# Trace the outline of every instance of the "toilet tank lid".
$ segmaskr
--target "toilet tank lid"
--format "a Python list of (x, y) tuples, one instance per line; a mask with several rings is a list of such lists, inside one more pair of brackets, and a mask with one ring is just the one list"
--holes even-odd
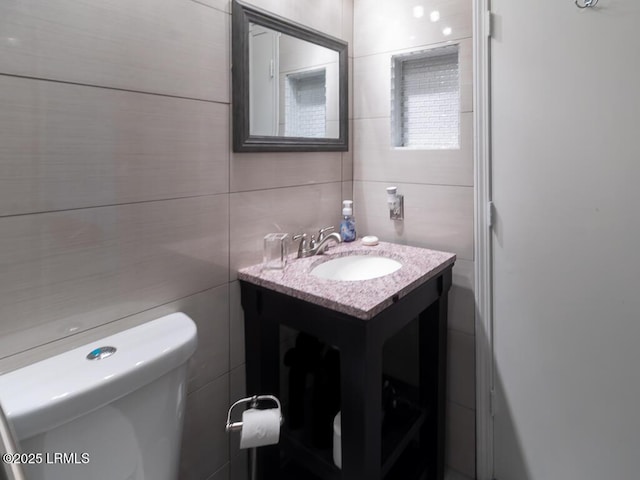
[[(197, 343), (197, 331), (195, 323), (184, 313), (177, 312), (126, 330), (0, 376), (0, 401), (21, 440), (51, 429), (110, 403), (157, 379), (163, 375), (186, 363), (195, 351)], [(86, 357), (91, 353), (98, 354), (97, 349), (107, 346), (117, 349), (112, 355), (99, 359), (90, 360)]]

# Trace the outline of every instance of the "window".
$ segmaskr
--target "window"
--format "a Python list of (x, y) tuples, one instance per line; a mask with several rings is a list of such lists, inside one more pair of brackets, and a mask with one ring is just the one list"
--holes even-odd
[(326, 137), (326, 73), (324, 69), (291, 74), (286, 75), (285, 90), (285, 136), (310, 137)]
[(454, 45), (435, 49), (392, 57), (392, 103), (391, 110), (392, 132), (392, 145), (396, 147), (432, 149), (458, 149), (460, 145), (460, 96), (458, 46)]

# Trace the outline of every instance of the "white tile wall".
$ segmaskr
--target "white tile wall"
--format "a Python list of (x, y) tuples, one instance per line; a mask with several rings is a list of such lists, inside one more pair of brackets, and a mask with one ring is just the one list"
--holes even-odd
[[(430, 150), (435, 149), (459, 149), (460, 99), (458, 56), (457, 48), (451, 53), (450, 47), (445, 47), (447, 53), (425, 57), (417, 59), (412, 56), (394, 57), (392, 73), (392, 98), (392, 144), (397, 147), (406, 147)], [(432, 52), (444, 51), (444, 49), (437, 49)]]
[(331, 130), (327, 129), (327, 113), (325, 93), (326, 88), (325, 71), (314, 73), (288, 74), (285, 84), (285, 116), (287, 120), (285, 124), (285, 136), (313, 137), (326, 137)]

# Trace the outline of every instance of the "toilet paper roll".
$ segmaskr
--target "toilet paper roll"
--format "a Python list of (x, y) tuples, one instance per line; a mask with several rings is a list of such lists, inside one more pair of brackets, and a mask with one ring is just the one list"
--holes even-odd
[(251, 408), (244, 411), (242, 417), (243, 426), (242, 427), (240, 441), (240, 448), (243, 449), (275, 444), (279, 442), (281, 411), (277, 408), (260, 410)]

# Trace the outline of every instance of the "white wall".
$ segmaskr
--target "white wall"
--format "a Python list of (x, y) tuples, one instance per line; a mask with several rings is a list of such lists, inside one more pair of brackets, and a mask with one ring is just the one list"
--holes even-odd
[(492, 42), (493, 176), (497, 222), (494, 234), (495, 276), (495, 342), (497, 406), (495, 421), (495, 475), (498, 480), (619, 479), (639, 478), (640, 466), (640, 349), (637, 344), (640, 337), (640, 213), (638, 117), (640, 113), (640, 64), (636, 61), (640, 35), (640, 6), (636, 0), (600, 0), (596, 9), (580, 11), (572, 1), (541, 0), (536, 2), (493, 1), (496, 31)]

